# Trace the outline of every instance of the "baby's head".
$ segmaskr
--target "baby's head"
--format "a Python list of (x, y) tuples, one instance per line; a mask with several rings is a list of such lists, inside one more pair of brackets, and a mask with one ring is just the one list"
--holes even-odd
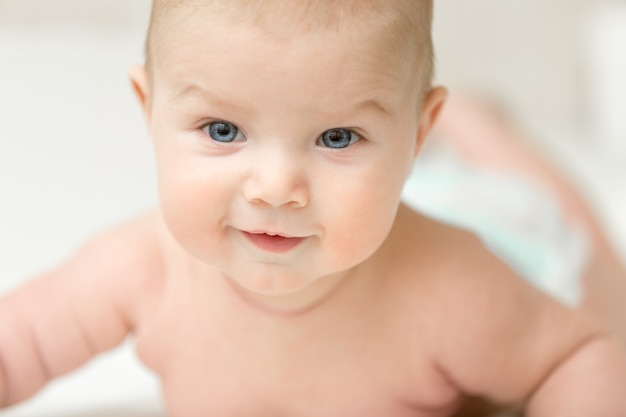
[(412, 75), (414, 84), (422, 96), (430, 89), (433, 73), (433, 48), (431, 35), (433, 0), (213, 0), (154, 0), (146, 45), (146, 66), (151, 76), (161, 65), (168, 65), (166, 50), (177, 33), (188, 25), (210, 25), (216, 22), (229, 22), (233, 29), (255, 26), (275, 38), (283, 39), (315, 33), (326, 32), (330, 38), (345, 33), (354, 37), (355, 41), (365, 34), (371, 43), (367, 52), (380, 59), (379, 65), (388, 66), (390, 56), (403, 57), (398, 63), (404, 66), (403, 70)]
[(147, 46), (147, 67), (133, 69), (131, 76), (148, 120), (155, 147), (162, 214), (173, 236), (192, 256), (236, 279), (244, 287), (256, 293), (285, 294), (297, 290), (325, 276), (335, 276), (365, 262), (383, 244), (393, 225), (405, 179), (446, 95), (443, 89), (432, 89), (431, 0), (155, 0)]

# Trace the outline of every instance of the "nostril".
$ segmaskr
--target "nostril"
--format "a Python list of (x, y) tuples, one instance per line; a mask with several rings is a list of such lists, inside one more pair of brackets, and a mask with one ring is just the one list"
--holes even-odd
[(283, 207), (297, 208), (306, 206), (308, 204), (309, 194), (307, 185), (301, 172), (290, 171), (276, 167), (276, 169), (256, 171), (254, 175), (247, 179), (242, 188), (242, 193), (246, 201), (253, 205), (267, 205), (273, 207)]
[(289, 207), (294, 208), (302, 208), (307, 206), (308, 204), (308, 199), (302, 198), (295, 200), (289, 202), (288, 205)]

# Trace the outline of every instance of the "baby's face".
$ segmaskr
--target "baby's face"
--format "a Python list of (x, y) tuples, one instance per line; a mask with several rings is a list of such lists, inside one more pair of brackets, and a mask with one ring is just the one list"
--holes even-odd
[(385, 240), (394, 221), (403, 184), (417, 152), (418, 131), (417, 92), (408, 76), (401, 71), (401, 58), (368, 48), (376, 33), (355, 35), (348, 30), (279, 39), (255, 27), (239, 27), (204, 16), (199, 11), (184, 28), (176, 28), (161, 49), (154, 74), (149, 115), (151, 132), (155, 143), (162, 213), (174, 237), (191, 255), (221, 271), (249, 290), (259, 294), (282, 295), (297, 291), (322, 277), (346, 272), (370, 257)]

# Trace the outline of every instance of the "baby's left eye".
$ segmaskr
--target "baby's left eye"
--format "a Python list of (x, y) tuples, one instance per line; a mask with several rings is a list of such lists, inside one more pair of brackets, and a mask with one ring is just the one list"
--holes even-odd
[(342, 149), (352, 145), (357, 142), (361, 139), (357, 134), (348, 129), (342, 128), (335, 128), (326, 131), (322, 134), (318, 140), (318, 145), (324, 146), (333, 149)]

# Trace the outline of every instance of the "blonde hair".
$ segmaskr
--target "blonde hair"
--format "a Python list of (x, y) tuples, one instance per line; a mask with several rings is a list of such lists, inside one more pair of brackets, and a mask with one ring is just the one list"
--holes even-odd
[(385, 49), (407, 53), (407, 62), (422, 92), (426, 92), (431, 86), (434, 69), (434, 58), (431, 32), (432, 26), (433, 0), (153, 0), (152, 11), (146, 45), (146, 66), (150, 72), (161, 43), (165, 41), (163, 34), (189, 16), (193, 16), (198, 9), (208, 9), (213, 14), (237, 23), (259, 26), (277, 36), (291, 36), (295, 33), (308, 33), (320, 30), (336, 30), (354, 23), (353, 27), (363, 31), (382, 28), (383, 38), (381, 42)]

